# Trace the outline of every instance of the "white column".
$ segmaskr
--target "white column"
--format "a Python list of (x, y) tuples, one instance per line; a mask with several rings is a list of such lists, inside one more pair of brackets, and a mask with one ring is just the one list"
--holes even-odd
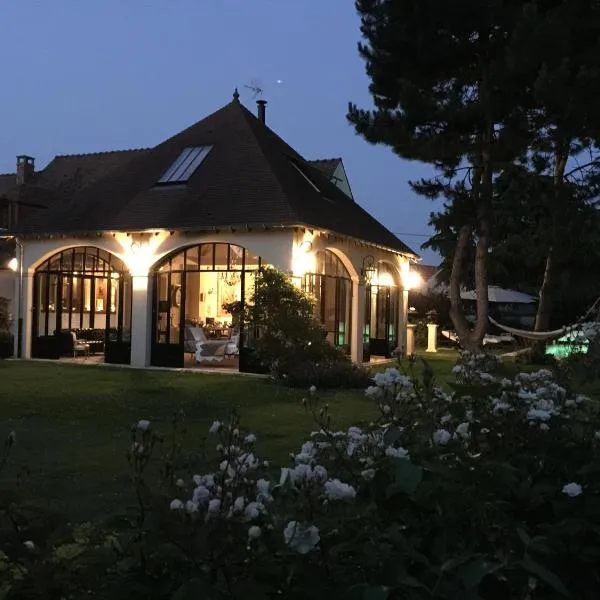
[(14, 356), (18, 358), (18, 338), (19, 316), (19, 303), (21, 302), (22, 325), (21, 336), (21, 358), (31, 358), (32, 323), (33, 321), (33, 273), (23, 273), (23, 282), (22, 286), (23, 292), (23, 299), (19, 298), (20, 288), (20, 276), (18, 273), (14, 280), (13, 309), (12, 307), (13, 323), (14, 349)]
[(398, 341), (398, 345), (406, 356), (407, 353), (407, 336), (408, 314), (408, 304), (409, 300), (408, 295), (409, 293), (407, 289), (401, 289), (400, 294), (400, 298), (398, 320), (399, 337)]
[(415, 353), (415, 330), (416, 326), (413, 324), (408, 324), (406, 328), (406, 343), (405, 352), (406, 356), (409, 356)]
[(365, 285), (357, 281), (352, 281), (352, 313), (351, 320), (352, 324), (351, 339), (351, 357), (354, 362), (359, 363), (363, 363), (363, 336), (365, 321)]
[(434, 323), (427, 323), (428, 335), (428, 340), (426, 352), (437, 353), (437, 329), (438, 325)]
[(132, 321), (131, 344), (131, 366), (144, 367), (150, 365), (151, 333), (151, 292), (149, 284), (149, 277), (147, 273), (146, 275), (132, 275)]

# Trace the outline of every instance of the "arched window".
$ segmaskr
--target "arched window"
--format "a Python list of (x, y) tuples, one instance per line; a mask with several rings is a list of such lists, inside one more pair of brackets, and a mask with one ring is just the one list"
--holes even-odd
[[(215, 361), (222, 362), (221, 348), (216, 341), (236, 337), (238, 326), (230, 307), (238, 302), (242, 306), (253, 294), (256, 273), (263, 264), (261, 258), (252, 252), (240, 246), (226, 243), (202, 243), (176, 252), (162, 260), (154, 269), (153, 330), (152, 363), (159, 366), (183, 366), (186, 352), (191, 355), (191, 364)], [(197, 342), (192, 337), (192, 333), (214, 340), (215, 344), (206, 344), (206, 353), (213, 349), (217, 354), (204, 357), (197, 354)], [(207, 358), (203, 362), (198, 358)]]
[(398, 320), (400, 304), (400, 292), (397, 277), (390, 266), (384, 262), (378, 262), (376, 275), (366, 289), (366, 315), (364, 337), (364, 341), (369, 344), (369, 354), (373, 356), (380, 356), (389, 357), (398, 344)]
[(80, 350), (86, 354), (107, 352), (107, 342), (129, 344), (131, 323), (131, 279), (127, 268), (119, 258), (97, 247), (85, 246), (66, 249), (50, 257), (35, 269), (34, 284), (33, 355), (39, 338), (62, 334), (67, 341), (60, 347), (59, 354), (77, 354), (77, 348), (71, 348), (70, 339), (78, 340)]
[(304, 291), (312, 296), (315, 300), (315, 313), (327, 332), (327, 338), (332, 344), (345, 348), (349, 353), (350, 347), (352, 283), (349, 273), (338, 256), (329, 250), (322, 250), (316, 253), (316, 265), (315, 272), (304, 275), (302, 284)]

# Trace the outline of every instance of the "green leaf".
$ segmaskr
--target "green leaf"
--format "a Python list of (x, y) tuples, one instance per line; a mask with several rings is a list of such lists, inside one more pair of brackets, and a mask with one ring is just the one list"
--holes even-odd
[(478, 556), (474, 560), (464, 567), (461, 574), (461, 579), (466, 590), (471, 590), (476, 588), (480, 584), (484, 577), (498, 570), (503, 567), (502, 563), (493, 562), (482, 556)]
[(383, 440), (386, 446), (390, 446), (400, 439), (401, 435), (401, 430), (397, 427), (389, 427), (384, 434)]
[(460, 555), (444, 562), (441, 567), (441, 572), (449, 572), (453, 570), (457, 567), (463, 564), (474, 556), (471, 554), (463, 554), (465, 555)]
[(521, 563), (521, 565), (525, 570), (534, 575), (554, 589), (557, 592), (566, 597), (571, 596), (559, 578), (553, 573), (535, 561), (530, 558), (525, 558)]
[(422, 481), (422, 471), (421, 467), (415, 465), (406, 459), (393, 458), (392, 461), (393, 484), (389, 485), (386, 491), (386, 498), (389, 498), (400, 493), (409, 494), (409, 495), (414, 493)]

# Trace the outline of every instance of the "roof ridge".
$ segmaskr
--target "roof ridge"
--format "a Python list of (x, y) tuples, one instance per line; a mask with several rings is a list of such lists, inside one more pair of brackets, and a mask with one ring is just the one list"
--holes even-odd
[(53, 157), (55, 158), (87, 157), (100, 156), (104, 155), (115, 154), (130, 152), (137, 152), (146, 151), (151, 149), (151, 147), (145, 147), (141, 148), (136, 148), (116, 150), (110, 150), (86, 153), (58, 154)]
[(330, 157), (332, 158), (327, 158), (313, 159), (307, 160), (307, 162), (312, 163), (320, 162), (324, 162), (337, 161), (337, 160), (342, 161), (342, 157)]
[[(279, 177), (273, 170), (272, 165), (260, 139), (260, 136), (256, 134), (254, 126), (264, 127), (268, 135), (274, 135), (280, 139), (278, 135), (265, 123), (261, 122), (243, 103), (234, 101), (232, 102), (239, 106), (244, 117), (244, 121), (257, 145), (260, 152), (263, 157), (269, 165), (269, 170), (280, 191), (287, 201), (287, 206), (297, 221), (300, 221), (300, 219), (292, 199), (291, 199), (281, 183)], [(250, 117), (256, 122), (251, 124), (248, 119)]]

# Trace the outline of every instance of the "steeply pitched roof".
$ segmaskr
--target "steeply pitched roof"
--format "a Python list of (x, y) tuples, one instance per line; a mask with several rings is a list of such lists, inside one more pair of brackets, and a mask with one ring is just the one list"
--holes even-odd
[(339, 164), (343, 160), (340, 158), (332, 158), (328, 159), (321, 159), (311, 160), (307, 162), (318, 169), (325, 175), (330, 179), (333, 175)]
[(0, 175), (0, 197), (45, 208), (52, 206), (58, 202), (70, 199), (74, 193), (98, 180), (115, 168), (123, 164), (136, 154), (143, 153), (145, 149), (91, 153), (87, 154), (69, 155), (58, 155), (42, 170), (34, 173), (27, 184), (16, 185), (16, 174), (6, 174)]
[[(198, 230), (228, 227), (287, 226), (304, 226), (322, 229), (414, 255), (413, 251), (336, 187), (322, 171), (309, 163), (235, 99), (231, 103), (153, 148), (135, 153), (124, 164), (117, 166), (98, 180), (74, 193), (73, 198), (37, 215), (19, 227), (18, 233), (72, 233), (102, 231), (135, 231), (151, 229)], [(185, 147), (211, 145), (212, 149), (185, 185), (157, 186), (157, 181), (178, 157)]]

